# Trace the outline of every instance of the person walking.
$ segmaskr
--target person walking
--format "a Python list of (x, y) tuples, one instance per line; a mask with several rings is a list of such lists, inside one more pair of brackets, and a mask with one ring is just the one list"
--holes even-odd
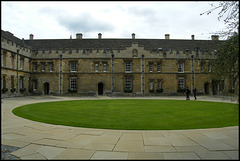
[(190, 100), (189, 93), (190, 95), (190, 91), (187, 86), (185, 93), (186, 93), (186, 100)]
[(196, 88), (194, 88), (193, 93), (194, 99), (197, 100), (196, 95)]

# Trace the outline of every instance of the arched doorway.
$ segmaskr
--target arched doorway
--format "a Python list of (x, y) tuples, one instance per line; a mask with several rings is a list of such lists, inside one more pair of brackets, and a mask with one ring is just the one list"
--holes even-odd
[(98, 83), (98, 95), (103, 95), (103, 83)]
[(46, 82), (44, 84), (44, 94), (49, 94), (49, 84), (50, 83)]

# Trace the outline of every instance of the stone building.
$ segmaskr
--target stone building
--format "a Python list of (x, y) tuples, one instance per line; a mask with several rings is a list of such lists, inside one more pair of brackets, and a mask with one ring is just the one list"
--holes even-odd
[(198, 94), (219, 94), (223, 88), (222, 83), (211, 79), (210, 75), (211, 69), (210, 61), (216, 58), (216, 48), (222, 41), (218, 40), (218, 35), (212, 35), (212, 40), (195, 40), (193, 34), (189, 40), (177, 39), (170, 39), (170, 35), (166, 34), (164, 39), (136, 39), (134, 34), (129, 39), (115, 39), (103, 38), (100, 32), (97, 39), (84, 38), (81, 33), (76, 33), (76, 39), (43, 39), (34, 39), (32, 33), (28, 40), (20, 39), (16, 37), (10, 32), (1, 30), (1, 87), (3, 95), (40, 94), (67, 95), (168, 95), (173, 95), (182, 94), (183, 90), (187, 87), (191, 90), (196, 87)]

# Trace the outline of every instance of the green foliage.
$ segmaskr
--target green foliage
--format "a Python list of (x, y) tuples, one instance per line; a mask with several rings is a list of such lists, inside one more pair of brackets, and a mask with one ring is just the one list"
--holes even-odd
[(228, 40), (222, 43), (221, 44), (218, 48), (217, 51), (217, 58), (211, 62), (212, 68), (211, 77), (217, 80), (225, 79), (223, 80), (228, 80), (229, 81), (231, 87), (232, 82), (236, 88), (238, 87), (239, 75), (239, 34), (237, 33), (236, 32), (234, 36), (233, 36)]
[(8, 91), (8, 88), (2, 88), (2, 92), (4, 93)]
[(238, 115), (235, 111), (236, 104), (216, 102), (193, 101), (177, 100), (152, 100), (130, 99), (120, 99), (114, 100), (91, 100), (69, 101), (65, 101), (41, 103), (26, 105), (16, 108), (12, 111), (16, 115), (28, 119), (36, 121), (60, 125), (94, 128), (109, 129), (115, 129), (156, 130), (185, 129), (214, 128), (219, 127), (234, 126), (238, 126)]

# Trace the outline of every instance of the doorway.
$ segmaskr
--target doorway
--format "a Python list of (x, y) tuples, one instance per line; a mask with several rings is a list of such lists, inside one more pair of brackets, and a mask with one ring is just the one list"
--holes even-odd
[(208, 95), (209, 93), (209, 83), (208, 82), (204, 84), (204, 86), (205, 94)]
[(44, 84), (44, 94), (49, 94), (49, 84), (50, 83), (46, 82)]
[(98, 83), (98, 95), (103, 95), (103, 83)]

